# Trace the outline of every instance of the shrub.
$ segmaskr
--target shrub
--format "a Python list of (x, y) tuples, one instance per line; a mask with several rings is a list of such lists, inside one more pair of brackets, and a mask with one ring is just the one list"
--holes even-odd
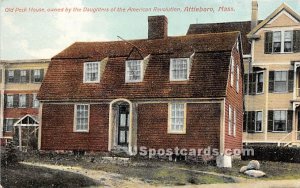
[(16, 164), (19, 160), (19, 152), (16, 146), (15, 147), (15, 142), (11, 141), (12, 142), (8, 142), (6, 146), (2, 148), (1, 149), (1, 166), (5, 166), (12, 165)]
[(246, 156), (242, 155), (242, 159), (245, 160), (249, 160), (253, 159), (265, 161), (276, 161), (285, 162), (300, 163), (300, 148), (288, 147), (268, 146), (245, 146), (244, 149), (253, 149), (254, 151), (254, 155), (252, 156)]

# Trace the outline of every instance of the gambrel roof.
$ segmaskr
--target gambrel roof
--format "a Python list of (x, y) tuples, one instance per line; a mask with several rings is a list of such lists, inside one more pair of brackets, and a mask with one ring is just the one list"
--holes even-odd
[[(38, 97), (41, 100), (94, 100), (123, 98), (132, 99), (155, 98), (205, 98), (222, 97), (226, 96), (226, 89), (231, 53), (233, 47), (240, 36), (239, 32), (228, 32), (224, 33), (202, 34), (173, 37), (168, 37), (164, 39), (148, 40), (149, 39), (125, 41), (101, 42), (77, 42), (72, 45), (54, 57), (53, 57), (42, 85)], [(176, 58), (189, 57), (194, 54), (189, 80), (182, 82), (170, 82), (169, 76), (170, 62), (170, 58)], [(140, 54), (144, 58), (150, 54), (149, 61), (145, 73), (143, 81), (136, 83), (125, 83), (125, 61), (128, 59), (140, 59)], [(108, 57), (104, 71), (99, 83), (93, 84), (89, 84), (83, 83), (83, 63), (89, 61), (100, 61)]]

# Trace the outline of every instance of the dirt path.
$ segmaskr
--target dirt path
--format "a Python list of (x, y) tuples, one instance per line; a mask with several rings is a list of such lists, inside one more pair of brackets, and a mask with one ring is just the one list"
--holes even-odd
[(146, 183), (135, 178), (129, 178), (119, 174), (104, 172), (105, 171), (95, 170), (85, 169), (80, 167), (68, 166), (56, 165), (52, 165), (39, 163), (21, 162), (23, 164), (35, 166), (48, 168), (52, 169), (59, 170), (76, 173), (86, 176), (95, 180), (106, 186), (104, 187), (144, 187), (142, 188), (155, 187)]

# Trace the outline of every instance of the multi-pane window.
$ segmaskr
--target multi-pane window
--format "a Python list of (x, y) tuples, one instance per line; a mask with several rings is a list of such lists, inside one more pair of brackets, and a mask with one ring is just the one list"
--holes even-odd
[(13, 130), (13, 126), (14, 120), (12, 119), (6, 119), (6, 122), (4, 126), (4, 131), (7, 132), (12, 132)]
[(263, 72), (259, 72), (255, 75), (257, 76), (256, 81), (256, 85), (257, 83), (256, 88), (256, 93), (263, 93), (264, 79), (264, 74)]
[(169, 131), (171, 133), (185, 133), (185, 104), (183, 103), (172, 103), (170, 107), (170, 117), (171, 115)]
[(234, 80), (234, 64), (235, 64), (233, 56), (232, 55), (230, 60), (231, 62), (230, 74), (230, 78), (231, 80), (230, 79), (231, 86), (233, 86)]
[(33, 73), (34, 79), (33, 78), (34, 82), (41, 82), (41, 70), (40, 69), (37, 69), (33, 70), (34, 74)]
[(27, 76), (26, 72), (27, 74), (26, 70), (21, 70), (20, 73), (20, 82), (22, 83), (26, 82), (26, 77)]
[(277, 131), (282, 132), (287, 131), (287, 111), (283, 110), (277, 110), (279, 111), (274, 111), (274, 122), (273, 131)]
[(81, 105), (75, 105), (75, 131), (88, 131), (89, 119), (89, 105), (83, 104)]
[(8, 82), (14, 82), (14, 70), (9, 70), (8, 73)]
[(232, 119), (232, 108), (229, 104), (229, 111), (228, 126), (228, 135), (231, 135), (232, 133), (232, 122), (233, 124)]
[(292, 50), (292, 38), (293, 34), (292, 36), (292, 31), (285, 31), (284, 34), (284, 52), (291, 52)]
[(234, 109), (233, 113), (234, 111), (233, 116), (233, 136), (236, 136), (236, 127), (237, 121), (236, 117), (237, 119), (236, 115), (236, 111), (235, 109)]
[(126, 70), (125, 81), (128, 82), (138, 82), (142, 81), (142, 60), (128, 60), (130, 61), (126, 61)]
[(277, 92), (287, 92), (288, 88), (288, 80), (287, 75), (288, 77), (287, 71), (275, 71), (274, 74), (274, 91)]
[(240, 69), (239, 71), (239, 66), (237, 66), (236, 70), (237, 68), (237, 72), (236, 75), (237, 73), (236, 80), (236, 91), (239, 92), (239, 75)]
[(32, 106), (34, 107), (32, 108), (38, 108), (39, 106), (39, 102), (37, 98), (37, 94), (33, 94), (33, 99), (32, 103), (33, 102)]
[(281, 52), (281, 31), (275, 31), (277, 32), (273, 32), (273, 52)]
[(19, 107), (23, 108), (26, 107), (26, 94), (19, 94)]
[(11, 108), (13, 107), (14, 100), (14, 96), (12, 95), (7, 95), (6, 107)]
[(84, 64), (84, 82), (88, 83), (92, 83), (99, 82), (100, 78), (100, 74), (99, 70), (100, 72), (99, 62), (87, 62), (85, 63)]
[(173, 58), (175, 59), (171, 59), (170, 66), (170, 80), (173, 81), (181, 81), (188, 80), (189, 74), (190, 59), (188, 58)]
[(256, 112), (255, 113), (255, 132), (262, 132), (262, 111), (258, 111)]

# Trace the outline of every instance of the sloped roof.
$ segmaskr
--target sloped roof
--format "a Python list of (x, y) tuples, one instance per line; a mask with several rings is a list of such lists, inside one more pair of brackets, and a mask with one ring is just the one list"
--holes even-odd
[(297, 20), (300, 21), (300, 15), (296, 13), (293, 9), (286, 4), (284, 3), (283, 3), (274, 11), (265, 19), (261, 22), (254, 28), (249, 33), (247, 36), (250, 37), (254, 34), (261, 28), (266, 24), (272, 19), (278, 15), (278, 14), (284, 10), (286, 11)]
[[(222, 97), (226, 95), (226, 86), (228, 78), (228, 72), (232, 47), (233, 47), (239, 35), (239, 32), (228, 32), (228, 33), (193, 35), (174, 37), (169, 37), (165, 39), (151, 40), (135, 40), (126, 42), (122, 41), (108, 42), (79, 42), (75, 43), (54, 57), (50, 64), (38, 96), (39, 100), (67, 100), (98, 99), (106, 99), (125, 98), (129, 99), (146, 98), (166, 98), (170, 97), (183, 98)], [(143, 81), (139, 83), (125, 83), (125, 62), (133, 48), (133, 45), (140, 49), (141, 54), (145, 57), (150, 54), (150, 58), (145, 73)], [(169, 66), (170, 58), (179, 57), (188, 57), (195, 52), (189, 80), (185, 82), (169, 82)], [(82, 80), (83, 78), (83, 63), (86, 61), (94, 61), (101, 60), (108, 57), (108, 61), (100, 82), (96, 84), (84, 84)]]
[(240, 22), (233, 22), (215, 23), (195, 24), (190, 24), (187, 34), (187, 35), (194, 34), (199, 34), (214, 33), (229, 32), (236, 31), (240, 31), (241, 33), (242, 45), (244, 54), (250, 54), (251, 50), (251, 46), (250, 43), (249, 43), (246, 35), (251, 31), (251, 21), (244, 21)]

